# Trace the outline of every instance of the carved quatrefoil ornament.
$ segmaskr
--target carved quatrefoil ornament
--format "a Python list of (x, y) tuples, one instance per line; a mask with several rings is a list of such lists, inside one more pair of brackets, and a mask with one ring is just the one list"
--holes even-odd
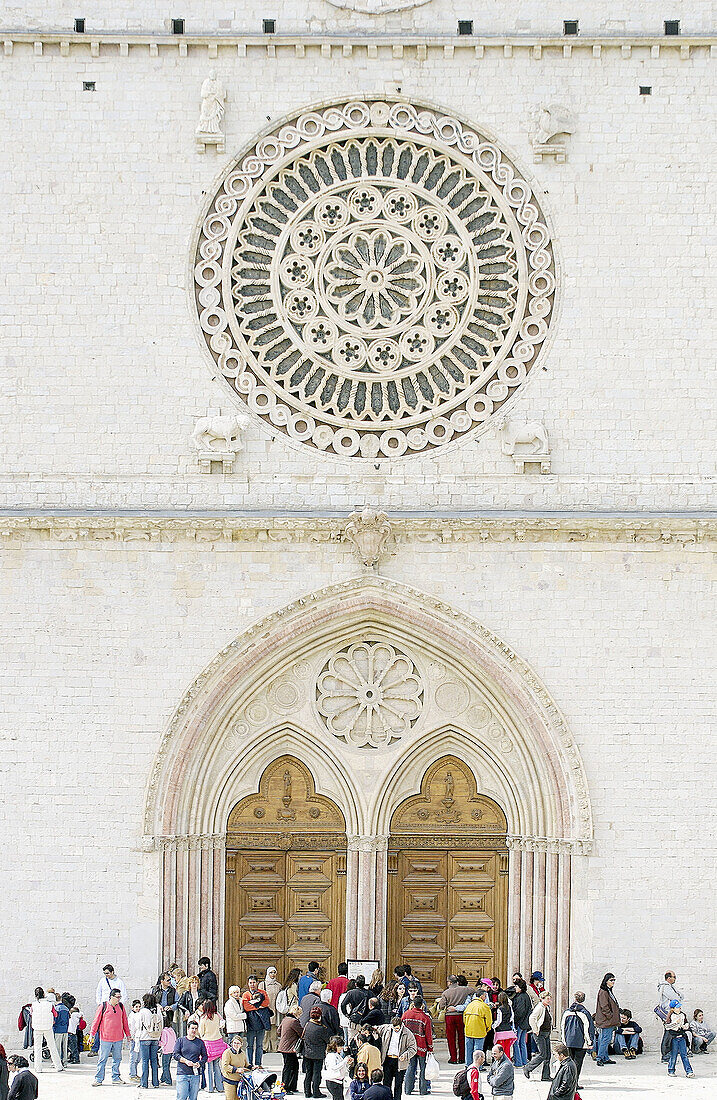
[(269, 426), (297, 443), (345, 457), (368, 458), (425, 453), (482, 431), (528, 377), (537, 362), (554, 311), (555, 263), (548, 227), (529, 184), (496, 144), (465, 122), (427, 106), (371, 99), (340, 102), (294, 115), (264, 132), (229, 165), (210, 199), (192, 248), (193, 305), (213, 372)]

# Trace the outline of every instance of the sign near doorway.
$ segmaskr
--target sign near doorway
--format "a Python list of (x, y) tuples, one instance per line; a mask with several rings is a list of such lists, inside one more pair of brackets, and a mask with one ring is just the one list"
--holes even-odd
[(379, 967), (379, 960), (347, 960), (348, 974), (348, 979), (355, 979), (362, 974), (365, 978), (366, 984), (369, 985), (374, 973)]

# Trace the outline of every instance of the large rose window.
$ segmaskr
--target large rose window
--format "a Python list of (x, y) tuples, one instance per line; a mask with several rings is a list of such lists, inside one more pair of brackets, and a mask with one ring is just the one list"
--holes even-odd
[(529, 186), (494, 144), (456, 119), (407, 104), (376, 101), (343, 104), (303, 114), (275, 128), (229, 168), (204, 217), (194, 252), (194, 296), (201, 330), (215, 370), (257, 415), (298, 442), (337, 454), (367, 458), (425, 452), (480, 430), (528, 377), (547, 334), (555, 288), (552, 248), (543, 218)]

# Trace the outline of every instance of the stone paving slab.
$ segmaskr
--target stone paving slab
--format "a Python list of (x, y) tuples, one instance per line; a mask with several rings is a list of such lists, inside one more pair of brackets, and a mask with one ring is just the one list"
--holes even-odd
[[(668, 1097), (672, 1100), (715, 1100), (717, 1096), (717, 1054), (695, 1057), (694, 1062), (695, 1078), (687, 1080), (679, 1069), (676, 1078), (667, 1078), (666, 1068), (659, 1061), (656, 1053), (647, 1053), (634, 1062), (619, 1062), (614, 1066), (598, 1068), (591, 1061), (585, 1064), (580, 1090), (583, 1100), (652, 1100), (657, 1097)], [(165, 1096), (173, 1100), (176, 1090), (167, 1086), (145, 1091), (132, 1084), (111, 1087), (109, 1072), (102, 1090), (91, 1087), (95, 1071), (95, 1061), (84, 1058), (81, 1067), (69, 1067), (61, 1075), (46, 1069), (40, 1076), (39, 1100), (88, 1100), (113, 1095), (130, 1100), (146, 1100), (156, 1096), (158, 1100)], [(545, 1100), (549, 1085), (538, 1080), (525, 1080), (522, 1071), (517, 1071), (514, 1100)], [(444, 1057), (441, 1063), (441, 1078), (433, 1087), (431, 1096), (437, 1100), (455, 1100), (451, 1088), (455, 1067), (447, 1065)], [(267, 1055), (264, 1060), (264, 1066), (278, 1069), (281, 1063), (278, 1056)], [(128, 1060), (125, 1056), (121, 1071), (125, 1080), (128, 1072)], [(199, 1094), (202, 1100), (211, 1096), (206, 1090)]]

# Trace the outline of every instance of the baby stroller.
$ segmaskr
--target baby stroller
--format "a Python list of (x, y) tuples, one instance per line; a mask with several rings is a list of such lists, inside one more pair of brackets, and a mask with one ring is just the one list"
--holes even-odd
[(261, 1069), (246, 1073), (237, 1087), (237, 1094), (240, 1100), (285, 1100), (285, 1091), (282, 1083), (278, 1081), (277, 1074), (271, 1071)]

